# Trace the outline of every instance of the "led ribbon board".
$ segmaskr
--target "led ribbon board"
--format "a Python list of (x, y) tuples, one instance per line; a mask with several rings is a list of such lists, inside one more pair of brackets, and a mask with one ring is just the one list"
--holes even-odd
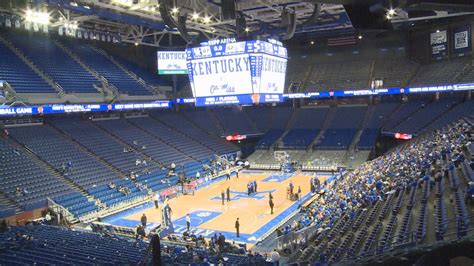
[(160, 108), (169, 109), (172, 105), (170, 101), (153, 101), (155, 102), (139, 103), (126, 103), (104, 104), (57, 104), (37, 106), (7, 107), (2, 108), (0, 105), (0, 116), (34, 115), (49, 114), (75, 113), (94, 112), (115, 111), (136, 110)]
[(224, 105), (229, 104), (249, 104), (263, 102), (281, 102), (284, 89), (287, 59), (287, 49), (279, 45), (261, 41), (246, 41), (248, 42), (225, 43), (186, 49), (186, 56), (189, 78), (196, 106)]

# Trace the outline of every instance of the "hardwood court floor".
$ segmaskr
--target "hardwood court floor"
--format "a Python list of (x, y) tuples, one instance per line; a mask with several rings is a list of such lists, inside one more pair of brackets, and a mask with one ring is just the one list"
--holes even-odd
[[(191, 212), (191, 227), (195, 230), (203, 229), (197, 233), (209, 236), (217, 232), (221, 232), (228, 238), (235, 235), (235, 220), (239, 216), (241, 238), (235, 240), (245, 241), (252, 237), (258, 238), (263, 234), (256, 232), (266, 225), (276, 224), (283, 218), (281, 214), (290, 207), (295, 208), (295, 202), (287, 200), (287, 191), (290, 181), (293, 182), (295, 194), (301, 186), (302, 196), (310, 193), (309, 179), (313, 176), (297, 172), (285, 180), (278, 172), (253, 172), (246, 171), (239, 174), (239, 179), (234, 176), (229, 180), (224, 179), (195, 191), (194, 195), (184, 195), (168, 200), (172, 211), (172, 218), (176, 231), (184, 231), (186, 214)], [(153, 207), (125, 217), (126, 219), (139, 221), (142, 214), (146, 214), (149, 222), (161, 223), (161, 213)], [(247, 182), (257, 180), (257, 193), (247, 197)], [(231, 191), (231, 201), (222, 205), (221, 194), (228, 186)], [(271, 190), (274, 198), (274, 215), (270, 214), (268, 194)], [(321, 182), (327, 179), (330, 175), (317, 175)]]

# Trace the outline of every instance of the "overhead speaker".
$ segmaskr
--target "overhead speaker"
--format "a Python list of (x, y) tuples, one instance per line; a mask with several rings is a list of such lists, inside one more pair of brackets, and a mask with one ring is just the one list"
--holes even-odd
[(221, 5), (221, 13), (224, 20), (236, 19), (235, 2), (235, 0), (222, 0)]
[(170, 28), (177, 28), (178, 25), (177, 24), (173, 17), (171, 15), (169, 4), (170, 6), (171, 2), (172, 1), (166, 0), (159, 0), (159, 11), (162, 19), (165, 24), (166, 25)]
[(321, 9), (321, 3), (312, 3), (314, 4), (314, 8), (312, 13), (311, 16), (306, 19), (301, 25), (303, 27), (307, 25), (309, 25), (315, 22), (319, 16)]
[(236, 28), (237, 38), (240, 39), (244, 38), (246, 35), (245, 28), (246, 30), (247, 24), (246, 26), (246, 21), (245, 17), (241, 16), (236, 19)]
[(386, 13), (372, 13), (370, 10), (370, 6), (366, 5), (358, 5), (352, 4), (354, 5), (343, 5), (346, 11), (354, 28), (363, 30), (370, 29), (381, 29), (388, 30), (393, 29), (390, 21), (385, 18)]
[(292, 38), (296, 30), (296, 23), (297, 25), (296, 18), (296, 13), (294, 12), (292, 13), (288, 13), (289, 24), (287, 26), (287, 30), (284, 36), (283, 35), (283, 40), (288, 40)]
[(280, 27), (287, 27), (291, 22), (291, 13), (285, 8), (284, 8), (281, 14), (281, 20)]
[(178, 27), (177, 27), (183, 38), (187, 43), (191, 43), (192, 42), (192, 38), (188, 33), (186, 25), (187, 16), (185, 15), (181, 16), (179, 16), (178, 21)]
[(171, 14), (171, 6), (173, 5), (173, 1), (171, 0), (159, 0), (159, 11), (164, 23), (170, 28), (174, 29), (175, 28), (179, 31), (181, 36), (187, 43), (191, 43), (192, 41), (192, 37), (188, 34), (186, 26), (186, 22), (187, 16), (180, 16), (178, 17), (178, 21), (177, 23)]

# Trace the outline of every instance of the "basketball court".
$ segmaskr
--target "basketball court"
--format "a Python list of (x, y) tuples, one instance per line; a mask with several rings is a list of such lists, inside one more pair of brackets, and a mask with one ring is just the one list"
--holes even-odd
[[(182, 195), (169, 200), (169, 204), (172, 210), (171, 219), (172, 217), (175, 233), (183, 233), (186, 229), (186, 214), (190, 213), (191, 221), (191, 231), (195, 234), (209, 238), (216, 234), (222, 233), (228, 240), (234, 240), (251, 244), (255, 244), (267, 233), (273, 229), (283, 220), (297, 210), (300, 203), (310, 197), (310, 178), (315, 176), (322, 182), (333, 176), (329, 174), (314, 174), (297, 172), (293, 173), (286, 173), (266, 171), (241, 171), (238, 178), (233, 175), (229, 181), (223, 177), (204, 183), (191, 195)], [(147, 228), (152, 228), (161, 223), (161, 210), (156, 208), (152, 202), (106, 218), (104, 222), (120, 226), (133, 227), (139, 224), (142, 214), (146, 214), (148, 221)], [(301, 186), (301, 201), (292, 201), (287, 198), (287, 191), (291, 181), (294, 186), (294, 194)], [(247, 195), (247, 184), (253, 180), (257, 181), (257, 192)], [(225, 201), (223, 206), (221, 195), (228, 187), (230, 191), (230, 202)], [(269, 192), (273, 194), (274, 208), (274, 215), (270, 214), (269, 199)], [(240, 223), (240, 237), (236, 238), (235, 221), (238, 216)]]

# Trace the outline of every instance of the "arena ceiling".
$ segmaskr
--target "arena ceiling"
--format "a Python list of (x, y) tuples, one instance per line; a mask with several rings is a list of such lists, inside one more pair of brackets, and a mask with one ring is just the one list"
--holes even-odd
[[(418, 20), (434, 19), (442, 17), (471, 14), (472, 10), (467, 8), (473, 4), (465, 4), (465, 0), (450, 1), (449, 11), (443, 4), (430, 3), (440, 0), (406, 0), (402, 1), (376, 0), (322, 0), (318, 1), (264, 0), (237, 0), (235, 6), (236, 14), (245, 18), (246, 26), (244, 35), (250, 38), (254, 38), (258, 36), (280, 38), (288, 32), (288, 23), (282, 22), (282, 13), (294, 13), (296, 24), (294, 36), (313, 35), (335, 35), (355, 33), (372, 29), (383, 30), (389, 28), (406, 25)], [(161, 47), (171, 47), (185, 44), (178, 29), (171, 27), (165, 23), (160, 13), (160, 3), (167, 1), (172, 3), (171, 14), (176, 20), (180, 16), (187, 16), (186, 27), (189, 35), (197, 39), (208, 39), (213, 38), (235, 36), (237, 31), (236, 19), (224, 19), (222, 12), (222, 0), (33, 0), (33, 8), (47, 9), (50, 14), (50, 28), (63, 27), (67, 25), (77, 25), (78, 29), (112, 33), (121, 37), (121, 41), (131, 43)], [(389, 11), (392, 12), (389, 18), (386, 17)]]

